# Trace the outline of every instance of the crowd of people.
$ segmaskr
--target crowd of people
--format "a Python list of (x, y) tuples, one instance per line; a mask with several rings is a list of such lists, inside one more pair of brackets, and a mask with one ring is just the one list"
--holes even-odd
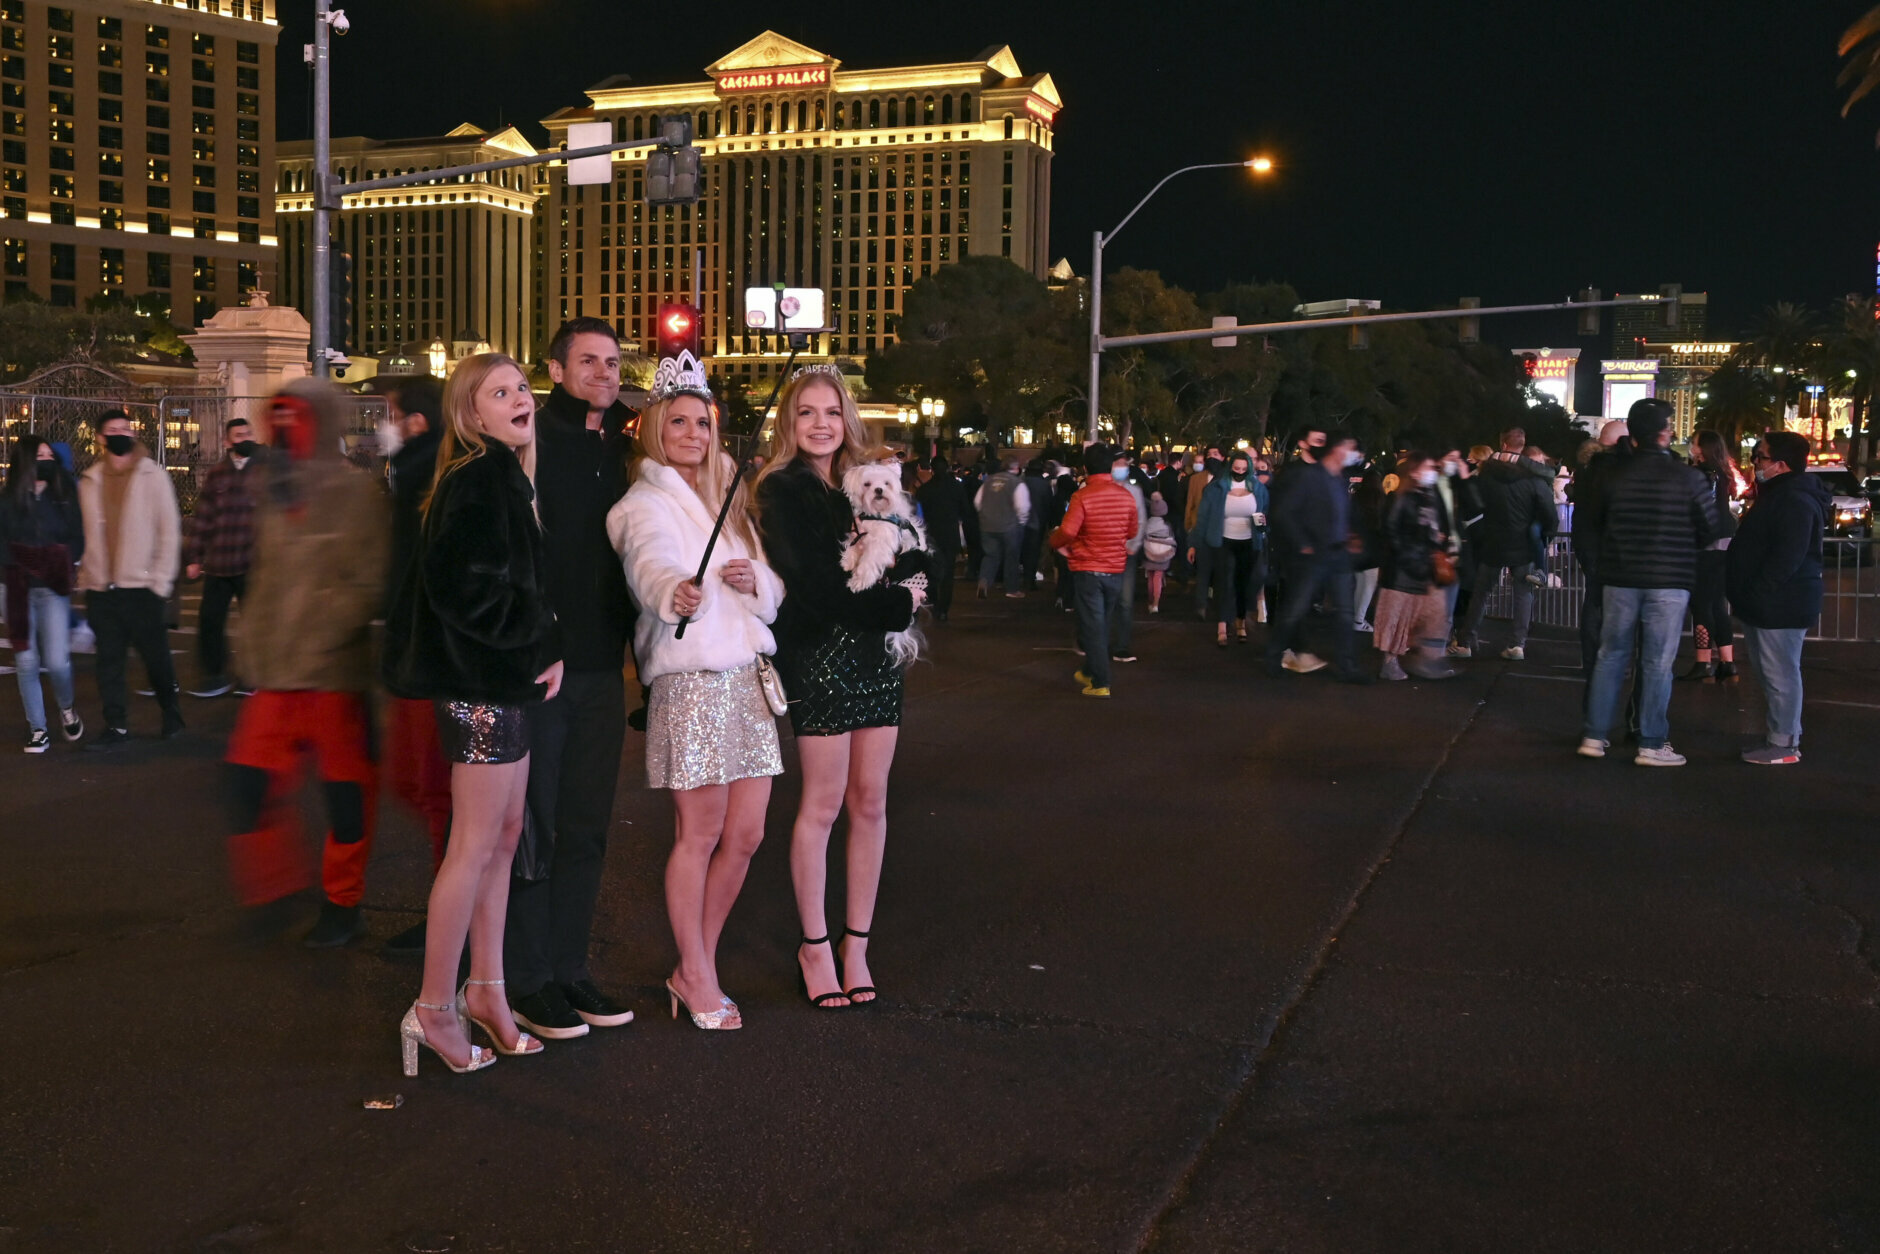
[[(44, 676), (66, 741), (83, 738), (70, 658), (74, 592), (82, 591), (95, 639), (102, 728), (86, 748), (111, 751), (130, 739), (127, 653), (140, 653), (166, 738), (185, 730), (166, 632), (178, 577), (202, 581), (197, 697), (245, 696), (227, 748), (230, 875), (256, 935), (280, 931), (313, 878), (296, 824), (302, 759), (311, 757), (328, 813), (309, 947), (340, 947), (358, 937), (381, 779), (425, 821), (435, 873), (424, 919), (387, 942), (388, 951), (424, 956), (421, 986), (400, 1027), (406, 1073), (426, 1048), (459, 1073), (633, 1019), (590, 971), (591, 936), (627, 726), (643, 727), (647, 785), (672, 794), (674, 835), (664, 886), (677, 960), (666, 983), (671, 1009), (705, 1031), (742, 1028), (742, 1012), (720, 982), (715, 954), (764, 829), (773, 779), (785, 770), (776, 719), (791, 720), (802, 778), (790, 849), (801, 994), (818, 1010), (865, 1006), (878, 998), (869, 959), (910, 636), (923, 607), (946, 623), (960, 569), (981, 598), (1047, 595), (1076, 620), (1075, 690), (1106, 699), (1132, 652), (1137, 589), (1160, 617), (1183, 581), (1219, 649), (1249, 645), (1262, 623), (1265, 667), (1277, 677), (1329, 669), (1341, 683), (1448, 679), (1478, 651), (1489, 593), (1506, 579), (1514, 617), (1503, 659), (1524, 660), (1534, 591), (1555, 581), (1552, 539), (1565, 529), (1585, 573), (1583, 757), (1605, 757), (1629, 681), (1636, 763), (1681, 765), (1667, 727), (1673, 667), (1687, 607), (1696, 621), (1694, 680), (1735, 681), (1734, 621), (1767, 700), (1767, 736), (1743, 758), (1772, 766), (1800, 761), (1801, 641), (1820, 610), (1827, 495), (1806, 473), (1808, 441), (1773, 431), (1756, 444), (1751, 484), (1712, 432), (1698, 436), (1689, 463), (1670, 452), (1669, 406), (1644, 400), (1561, 467), (1511, 429), (1493, 447), (1366, 452), (1349, 433), (1308, 428), (1282, 453), (1214, 446), (1159, 463), (1101, 443), (1053, 458), (957, 466), (937, 457), (903, 463), (911, 520), (856, 503), (844, 482), (887, 461), (831, 367), (806, 367), (781, 387), (773, 443), (749, 480), (730, 455), (704, 371), (687, 355), (664, 362), (638, 415), (620, 401), (620, 343), (605, 321), (575, 318), (550, 345), (552, 392), (539, 403), (520, 364), (497, 352), (466, 358), (446, 383), (406, 378), (388, 389), (383, 482), (345, 458), (341, 398), (326, 385), (303, 379), (272, 398), (263, 424), (229, 423), (186, 530), (172, 485), (119, 410), (98, 416), (95, 460), (76, 477), (64, 451), (30, 434), (16, 440), (0, 507), (0, 565), (30, 754), (50, 747)], [(872, 521), (925, 536), (866, 577), (845, 555)], [(845, 897), (833, 942), (827, 890), (830, 835), (846, 810)], [(624, 673), (629, 647), (645, 708), (632, 718)]]
[[(995, 463), (987, 472), (937, 459), (909, 463), (908, 474), (937, 543), (936, 607), (944, 613), (957, 549), (982, 598), (1002, 581), (1006, 597), (1021, 598), (1048, 578), (1042, 562), (1056, 560), (1055, 604), (1079, 615), (1076, 683), (1085, 696), (1110, 697), (1112, 663), (1133, 662), (1130, 603), (1140, 585), (1158, 616), (1171, 587), (1187, 582), (1197, 618), (1212, 625), (1218, 648), (1250, 643), (1250, 624), (1265, 623), (1266, 666), (1275, 675), (1326, 670), (1343, 683), (1455, 678), (1457, 662), (1483, 653), (1482, 624), (1496, 590), (1504, 586), (1512, 624), (1499, 658), (1524, 662), (1537, 592), (1561, 586), (1566, 551), (1585, 577), (1580, 629), (1587, 686), (1580, 755), (1602, 757), (1629, 677), (1627, 728), (1639, 765), (1682, 765), (1667, 737), (1671, 673), (1688, 610), (1696, 657), (1684, 680), (1737, 683), (1733, 624), (1740, 621), (1770, 713), (1764, 741), (1743, 751), (1746, 762), (1783, 765), (1800, 761), (1800, 645), (1821, 611), (1828, 492), (1807, 474), (1809, 442), (1795, 433), (1769, 432), (1756, 444), (1747, 476), (1717, 432), (1697, 432), (1686, 459), (1672, 453), (1669, 404), (1648, 398), (1560, 461), (1529, 443), (1523, 429), (1501, 432), (1497, 445), (1366, 452), (1349, 434), (1309, 427), (1283, 456), (1247, 446), (1212, 446), (1156, 462), (1098, 444), (1075, 455)], [(1374, 671), (1359, 658), (1366, 634), (1379, 659)]]

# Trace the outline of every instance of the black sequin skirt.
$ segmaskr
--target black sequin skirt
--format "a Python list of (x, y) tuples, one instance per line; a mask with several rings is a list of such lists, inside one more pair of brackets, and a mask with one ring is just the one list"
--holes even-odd
[(505, 764), (519, 761), (530, 752), (530, 728), (528, 707), (523, 705), (483, 704), (439, 700), (434, 703), (442, 751), (447, 762), (467, 764)]
[(903, 700), (903, 672), (888, 653), (883, 632), (855, 632), (832, 623), (807, 647), (776, 658), (786, 691), (792, 726), (797, 736), (838, 735), (863, 728), (899, 726)]

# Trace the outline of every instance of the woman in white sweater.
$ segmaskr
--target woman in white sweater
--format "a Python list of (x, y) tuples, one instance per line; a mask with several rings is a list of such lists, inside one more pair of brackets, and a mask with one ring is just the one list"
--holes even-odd
[(700, 374), (667, 379), (640, 420), (638, 438), (643, 454), (630, 489), (608, 516), (608, 529), (640, 611), (634, 645), (641, 682), (650, 686), (646, 742), (649, 786), (673, 790), (676, 840), (666, 870), (666, 897), (680, 962), (667, 983), (675, 1019), (682, 1005), (698, 1028), (719, 1031), (743, 1026), (738, 1009), (720, 988), (715, 963), (717, 942), (763, 833), (772, 777), (782, 772), (777, 732), (759, 672), (758, 659), (776, 648), (770, 629), (784, 592), (781, 582), (765, 563), (740, 491), (701, 583), (695, 578), (734, 467), (720, 446), (716, 408)]

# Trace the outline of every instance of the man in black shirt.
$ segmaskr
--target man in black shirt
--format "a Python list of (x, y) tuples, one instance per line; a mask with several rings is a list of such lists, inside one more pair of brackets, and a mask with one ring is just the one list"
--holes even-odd
[(961, 542), (962, 487), (943, 458), (935, 457), (921, 462), (917, 474), (918, 485), (915, 495), (922, 514), (932, 558), (930, 569), (930, 604), (938, 621), (944, 622), (948, 619), (955, 575), (955, 565)]
[(611, 324), (592, 317), (564, 322), (551, 343), (549, 372), (556, 385), (538, 414), (536, 483), (550, 597), (562, 632), (565, 674), (559, 695), (536, 711), (532, 729), (529, 818), (539, 836), (553, 838), (552, 862), (546, 880), (512, 883), (505, 936), (505, 965), (514, 1014), (527, 1030), (547, 1039), (563, 1039), (630, 1022), (633, 1014), (597, 989), (588, 970), (588, 951), (625, 733), (623, 663), (634, 617), (622, 565), (606, 534), (606, 515), (626, 492), (629, 409), (619, 401), (621, 354)]

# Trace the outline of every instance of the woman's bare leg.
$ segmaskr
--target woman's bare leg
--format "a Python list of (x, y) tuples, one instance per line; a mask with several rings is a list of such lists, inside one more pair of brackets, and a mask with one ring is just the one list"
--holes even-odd
[[(803, 936), (816, 937), (829, 933), (826, 909), (827, 849), (831, 828), (841, 809), (848, 786), (852, 739), (858, 732), (834, 736), (798, 736), (796, 742), (803, 769), (802, 795), (792, 833), (791, 872)], [(841, 991), (830, 947), (819, 945), (800, 949), (799, 956), (812, 998)]]
[[(865, 932), (871, 930), (885, 851), (887, 786), (898, 738), (898, 727), (865, 728), (854, 732), (845, 799), (848, 813), (846, 927)], [(845, 936), (841, 948), (843, 982), (847, 989), (873, 984), (866, 960), (867, 940)], [(874, 993), (861, 995), (860, 1002), (874, 1000)]]
[[(513, 776), (502, 819), (501, 834), (485, 866), (470, 927), (471, 979), (479, 981), (504, 980), (503, 949), (507, 904), (516, 848), (522, 831), (526, 806), (529, 760), (525, 756)], [(503, 987), (481, 984), (466, 988), (466, 1005), (475, 1017), (495, 1029), (504, 1048), (513, 1049), (520, 1034)]]
[(669, 917), (680, 959), (671, 979), (689, 1008), (701, 1013), (717, 1010), (722, 994), (704, 932), (709, 872), (721, 839), (730, 789), (723, 784), (673, 792), (675, 811), (674, 845), (666, 867), (665, 886)]

